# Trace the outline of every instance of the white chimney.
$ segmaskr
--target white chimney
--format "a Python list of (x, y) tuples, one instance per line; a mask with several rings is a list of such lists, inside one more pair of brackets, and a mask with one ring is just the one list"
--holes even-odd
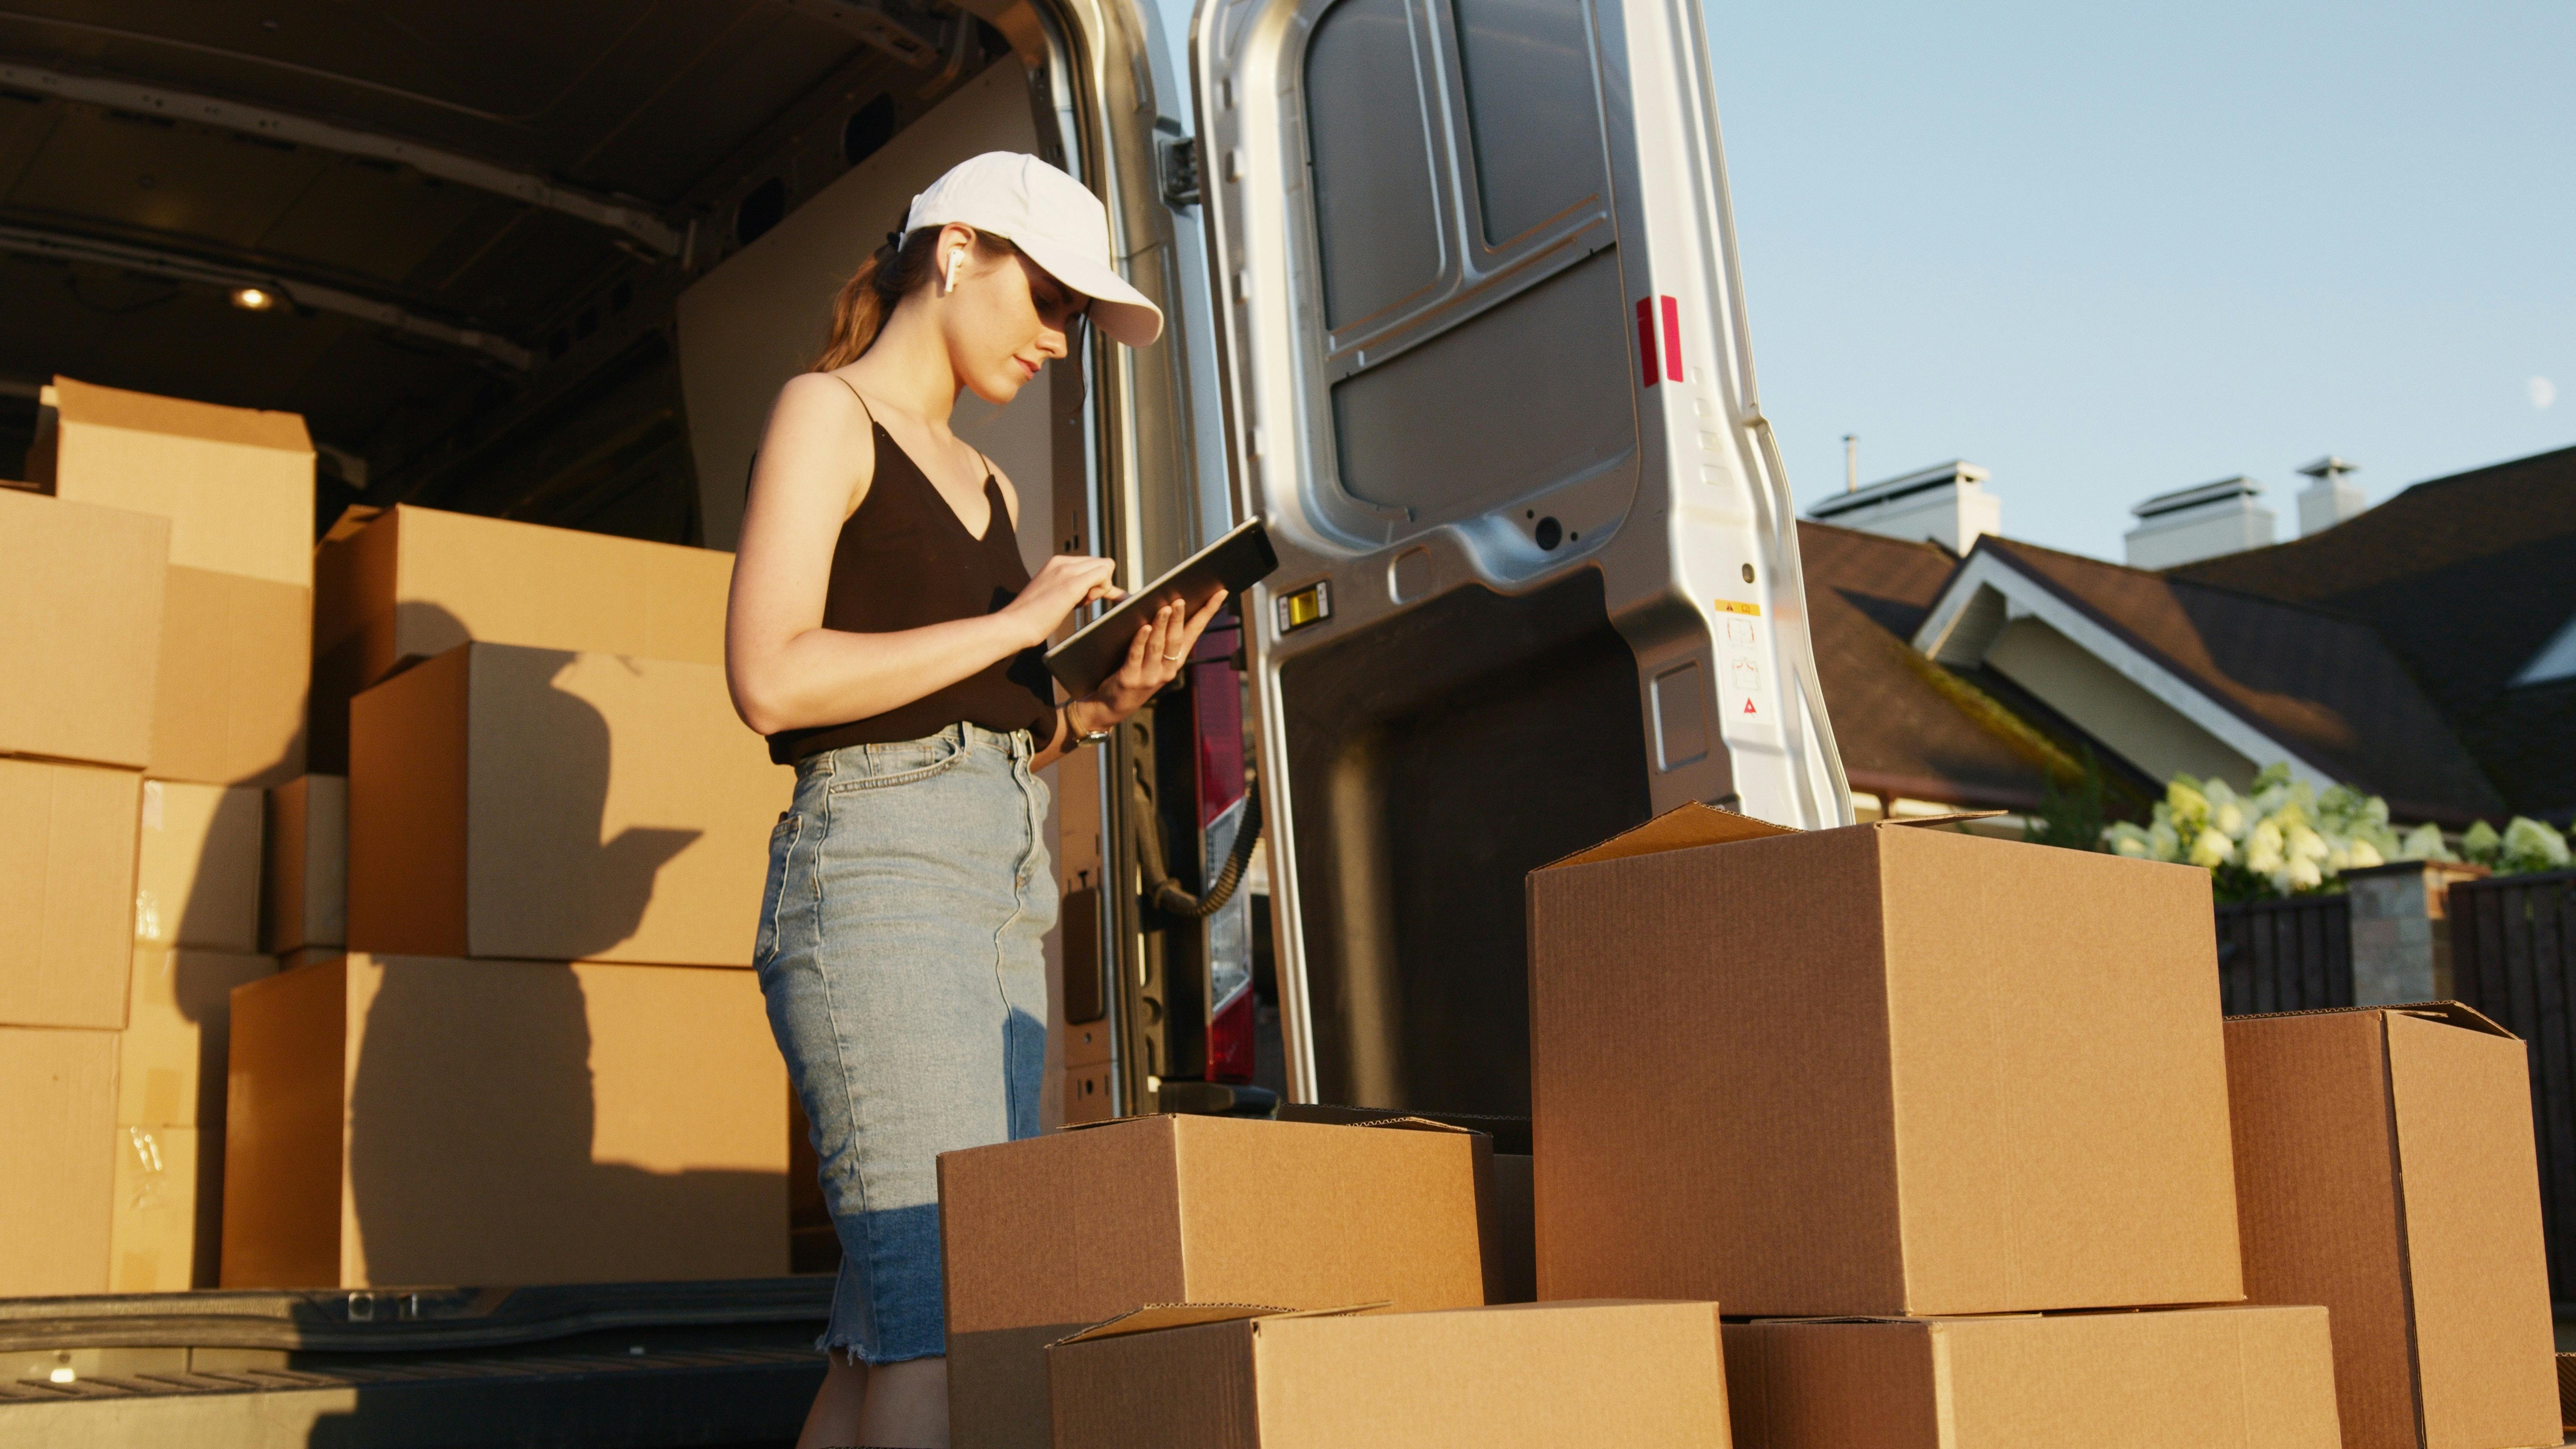
[(2363, 491), (2358, 486), (2345, 481), (2343, 475), (2360, 470), (2360, 465), (2333, 455), (2329, 455), (2297, 470), (2316, 481), (2298, 495), (2300, 531), (2302, 537), (2317, 534), (2364, 511), (2368, 507)]
[(1991, 475), (1985, 468), (1960, 460), (1951, 461), (1829, 498), (1808, 510), (1811, 519), (1905, 540), (1938, 542), (1955, 554), (1964, 555), (1979, 535), (2000, 532), (2000, 500), (1982, 490), (1980, 484)]
[(2274, 541), (2275, 514), (2256, 503), (2262, 486), (2250, 478), (2239, 476), (2151, 497), (2131, 510), (2141, 522), (2125, 536), (2127, 564), (2142, 569), (2164, 569), (2197, 560), (2269, 545)]

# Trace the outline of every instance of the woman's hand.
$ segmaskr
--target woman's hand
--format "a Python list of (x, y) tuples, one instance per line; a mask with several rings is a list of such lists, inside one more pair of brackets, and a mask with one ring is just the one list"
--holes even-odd
[(1067, 707), (1082, 732), (1106, 729), (1135, 712), (1177, 676), (1200, 637), (1227, 598), (1222, 590), (1192, 614), (1177, 600), (1165, 603), (1147, 624), (1140, 628), (1120, 669), (1091, 694)]
[(1124, 598), (1124, 591), (1109, 582), (1117, 567), (1113, 559), (1078, 555), (1057, 555), (1049, 558), (1031, 581), (998, 615), (1018, 626), (1021, 649), (1045, 644), (1074, 609), (1089, 602)]

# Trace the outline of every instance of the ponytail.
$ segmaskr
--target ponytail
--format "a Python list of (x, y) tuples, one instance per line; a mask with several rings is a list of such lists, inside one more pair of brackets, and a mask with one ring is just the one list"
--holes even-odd
[[(936, 274), (935, 257), (941, 227), (924, 225), (907, 236), (892, 231), (835, 295), (826, 343), (810, 371), (831, 371), (858, 360), (873, 343), (903, 297), (929, 284)], [(996, 259), (1011, 255), (1017, 250), (1005, 239), (978, 231), (976, 249), (981, 258)]]

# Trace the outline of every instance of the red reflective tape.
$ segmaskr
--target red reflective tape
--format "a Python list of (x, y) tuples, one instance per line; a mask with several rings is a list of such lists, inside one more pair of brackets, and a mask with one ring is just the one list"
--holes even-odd
[(1682, 354), (1678, 326), (1678, 300), (1671, 296), (1661, 297), (1665, 365), (1668, 377), (1678, 383), (1684, 380)]
[(1640, 298), (1636, 305), (1636, 321), (1644, 386), (1653, 387), (1660, 377), (1655, 364), (1655, 337), (1651, 298)]

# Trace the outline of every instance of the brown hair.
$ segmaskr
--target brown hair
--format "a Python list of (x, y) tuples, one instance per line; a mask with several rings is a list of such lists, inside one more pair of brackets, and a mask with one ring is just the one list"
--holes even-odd
[[(830, 371), (854, 362), (868, 350), (903, 297), (929, 284), (935, 275), (934, 255), (942, 228), (924, 225), (898, 241), (894, 232), (835, 294), (826, 345), (809, 370)], [(1008, 240), (978, 230), (975, 249), (982, 259), (996, 260), (1016, 254), (1016, 249)]]

